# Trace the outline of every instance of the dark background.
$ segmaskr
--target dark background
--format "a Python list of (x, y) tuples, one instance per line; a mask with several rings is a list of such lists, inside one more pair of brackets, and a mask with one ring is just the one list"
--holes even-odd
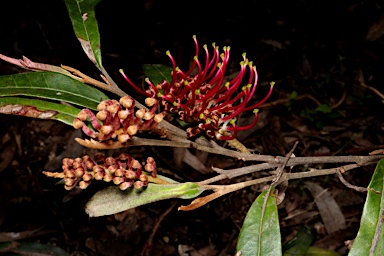
[[(346, 93), (347, 97), (334, 112), (334, 116), (312, 111), (317, 107), (312, 100), (306, 100), (273, 105), (265, 109), (266, 116), (258, 131), (247, 138), (246, 145), (264, 154), (284, 155), (292, 145), (282, 137), (297, 136), (305, 142), (299, 145), (297, 155), (336, 154), (365, 154), (382, 146), (383, 108), (380, 97), (371, 91), (357, 85), (356, 76), (360, 70), (367, 84), (383, 92), (384, 37), (380, 35), (384, 29), (384, 5), (379, 1), (230, 1), (130, 1), (104, 0), (97, 5), (96, 14), (99, 24), (103, 62), (104, 66), (123, 90), (131, 93), (132, 89), (119, 76), (118, 69), (122, 67), (133, 80), (140, 82), (142, 74), (141, 65), (158, 63), (171, 65), (164, 51), (170, 50), (181, 68), (187, 68), (194, 53), (192, 35), (196, 35), (201, 45), (215, 43), (220, 46), (231, 45), (231, 71), (236, 71), (243, 52), (257, 65), (260, 84), (260, 94), (267, 90), (269, 81), (277, 81), (270, 102), (288, 98), (293, 91), (301, 95), (311, 95), (321, 103), (332, 105)], [(15, 232), (39, 230), (21, 241), (31, 241), (58, 246), (75, 255), (139, 255), (155, 220), (172, 204), (172, 199), (131, 210), (123, 220), (113, 217), (88, 218), (83, 209), (85, 202), (98, 190), (107, 185), (94, 183), (90, 188), (78, 195), (69, 194), (53, 180), (45, 178), (42, 174), (47, 162), (64, 151), (73, 132), (72, 128), (55, 122), (1, 115), (2, 153), (14, 151), (9, 167), (0, 172), (0, 191), (2, 198), (0, 208), (0, 232)], [(58, 65), (62, 64), (74, 67), (95, 78), (99, 77), (99, 72), (85, 56), (75, 36), (63, 1), (18, 1), (2, 3), (0, 19), (0, 53), (15, 58), (27, 57), (34, 61)], [(191, 213), (173, 211), (165, 217), (154, 239), (153, 255), (176, 255), (181, 244), (197, 249), (211, 248), (200, 255), (234, 255), (237, 236), (246, 212), (261, 188), (257, 187), (233, 193)], [(150, 148), (135, 148), (128, 151), (138, 158), (153, 155), (158, 158), (163, 169), (184, 180), (193, 177), (199, 180), (205, 178), (190, 168), (173, 169), (170, 149), (165, 150)], [(322, 247), (346, 253), (342, 240), (353, 239), (359, 226), (358, 218), (363, 206), (361, 202), (342, 211), (356, 213), (337, 245)], [(372, 167), (351, 174), (349, 181), (366, 187), (372, 173)], [(282, 228), (282, 238), (285, 242), (303, 223), (296, 223)], [(347, 190), (334, 178), (315, 180), (323, 186)], [(19, 73), (20, 69), (0, 61), (0, 75)], [(365, 143), (347, 143), (352, 133), (360, 134)], [(7, 134), (13, 138), (19, 138), (21, 142), (14, 144), (4, 139)], [(212, 155), (209, 163), (214, 165), (224, 159)], [(301, 136), (294, 128), (302, 125), (307, 128)], [(307, 220), (307, 224), (321, 223), (321, 217)], [(316, 241), (326, 238), (327, 234), (318, 233)], [(325, 127), (339, 127), (336, 134)], [(245, 163), (233, 161), (232, 166), (240, 166)], [(293, 193), (297, 190), (297, 185), (292, 185)], [(178, 205), (187, 203), (179, 200)]]

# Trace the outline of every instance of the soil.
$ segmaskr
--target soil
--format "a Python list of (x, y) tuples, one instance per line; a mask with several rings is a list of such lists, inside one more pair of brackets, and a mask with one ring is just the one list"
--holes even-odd
[[(271, 81), (277, 82), (272, 96), (261, 109), (259, 121), (255, 128), (239, 135), (239, 139), (255, 153), (282, 156), (290, 151), (296, 140), (300, 142), (294, 153), (298, 156), (366, 155), (373, 150), (384, 148), (383, 128), (384, 124), (383, 110), (384, 54), (384, 5), (378, 1), (232, 1), (225, 4), (221, 1), (130, 1), (104, 0), (97, 5), (96, 11), (100, 32), (104, 66), (125, 92), (137, 95), (117, 72), (122, 67), (135, 82), (141, 83), (143, 75), (141, 65), (146, 64), (171, 64), (164, 52), (170, 49), (180, 68), (187, 69), (194, 54), (192, 35), (196, 35), (201, 45), (215, 43), (221, 47), (227, 45), (231, 46), (231, 63), (228, 76), (238, 71), (243, 51), (256, 64), (259, 76), (259, 86), (256, 93), (260, 98), (267, 92)], [(264, 186), (254, 186), (231, 193), (191, 212), (176, 211), (178, 206), (188, 204), (188, 200), (166, 200), (138, 207), (116, 215), (91, 218), (84, 211), (85, 204), (96, 192), (110, 185), (95, 181), (88, 189), (67, 191), (53, 179), (43, 176), (42, 171), (60, 171), (62, 158), (96, 153), (73, 143), (73, 138), (84, 136), (67, 125), (54, 121), (39, 120), (9, 115), (0, 115), (0, 159), (0, 242), (24, 243), (31, 242), (57, 247), (73, 255), (234, 255), (238, 235), (247, 211)], [(344, 241), (355, 239), (366, 195), (344, 186), (334, 175), (290, 181), (283, 204), (278, 205), (282, 239), (284, 245), (304, 225), (317, 231), (312, 246), (335, 251), (344, 256), (348, 251)], [(25, 56), (34, 61), (56, 65), (64, 64), (76, 68), (98, 80), (99, 72), (86, 57), (73, 33), (64, 2), (43, 0), (29, 1), (8, 1), (0, 18), (0, 53), (15, 58)], [(214, 173), (203, 174), (186, 164), (176, 165), (172, 148), (136, 147), (125, 151), (138, 159), (155, 158), (161, 174), (179, 181), (199, 181), (212, 177)], [(328, 234), (312, 194), (306, 187), (310, 181), (331, 192), (346, 221), (346, 229)], [(364, 187), (368, 185), (375, 166), (371, 165), (352, 170), (343, 175), (349, 183)], [(202, 162), (208, 168), (212, 166), (229, 169), (253, 164), (217, 155), (207, 155)], [(24, 71), (1, 60), (0, 75), (17, 74)], [(261, 176), (254, 175), (223, 181), (219, 184), (234, 183)], [(41, 255), (54, 255), (46, 251), (41, 247)], [(163, 219), (156, 230), (156, 224), (159, 218)], [(154, 229), (151, 245), (147, 244)], [(298, 167), (295, 171), (303, 171), (306, 167)], [(330, 166), (309, 166), (324, 169)], [(18, 237), (9, 238), (10, 231)]]

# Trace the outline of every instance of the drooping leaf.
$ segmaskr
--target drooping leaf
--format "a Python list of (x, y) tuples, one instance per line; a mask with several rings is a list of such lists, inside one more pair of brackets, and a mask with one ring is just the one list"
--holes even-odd
[(273, 191), (273, 187), (268, 190), (263, 191), (257, 198), (249, 210), (243, 223), (238, 240), (236, 250), (237, 252), (241, 251), (241, 256), (269, 256), (282, 255), (281, 239), (276, 200), (276, 196), (270, 191)]
[(365, 256), (363, 255), (375, 256), (384, 255), (384, 225), (383, 227), (384, 219), (384, 159), (381, 159), (378, 163), (369, 185), (367, 197), (363, 210), (360, 227), (356, 238), (353, 243), (353, 245), (348, 255), (351, 256)]
[[(69, 125), (72, 125), (74, 119), (81, 110), (74, 107), (65, 105), (42, 100), (14, 97), (0, 97), (0, 113), (6, 114), (10, 114), (27, 116), (35, 118), (50, 119), (57, 120)], [(33, 107), (27, 113), (25, 108), (30, 108)], [(36, 111), (34, 112), (33, 106)], [(52, 112), (52, 115), (48, 114)], [(14, 111), (18, 109), (18, 111)]]
[(7, 252), (11, 253), (15, 253), (17, 255), (30, 255), (51, 256), (69, 256), (69, 253), (66, 252), (62, 249), (61, 248), (50, 245), (43, 244), (34, 242), (17, 242), (13, 241), (15, 242), (10, 242), (0, 243), (0, 251), (4, 253)]
[(162, 185), (150, 183), (146, 189), (141, 191), (134, 189), (130, 189), (126, 191), (121, 191), (118, 187), (112, 186), (98, 192), (90, 199), (86, 205), (86, 211), (90, 217), (95, 217), (114, 214), (120, 212), (142, 205), (166, 199), (174, 198), (189, 199), (194, 198), (201, 194), (204, 190), (195, 183), (189, 182), (185, 183), (179, 183)]
[(65, 75), (51, 72), (27, 72), (13, 75), (0, 76), (0, 96), (26, 96), (67, 102), (91, 109), (96, 109), (98, 104), (102, 101), (109, 98), (102, 92), (90, 86), (80, 82)]
[(160, 64), (144, 64), (142, 66), (144, 73), (155, 85), (160, 83), (165, 80), (169, 83), (172, 81), (172, 76), (171, 71), (172, 73), (172, 67)]
[(84, 51), (88, 57), (98, 68), (102, 67), (101, 55), (100, 44), (100, 38), (97, 21), (95, 15), (95, 6), (101, 0), (64, 0), (67, 7), (74, 31), (77, 37), (81, 44)]

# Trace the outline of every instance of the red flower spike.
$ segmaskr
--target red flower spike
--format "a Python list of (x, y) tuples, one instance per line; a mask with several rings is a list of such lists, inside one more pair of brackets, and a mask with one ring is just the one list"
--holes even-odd
[[(199, 60), (199, 46), (195, 35), (193, 38), (196, 49), (192, 64), (188, 71), (184, 72), (178, 68), (175, 60), (168, 50), (166, 53), (172, 64), (172, 78), (170, 82), (163, 81), (159, 84), (155, 85), (147, 77), (146, 81), (149, 85), (149, 89), (147, 95), (146, 102), (157, 102), (150, 104), (160, 105), (168, 113), (175, 113), (179, 119), (192, 125), (187, 130), (187, 136), (194, 136), (203, 131), (209, 136), (224, 140), (231, 140), (235, 138), (238, 131), (248, 129), (256, 124), (258, 117), (257, 110), (253, 120), (250, 124), (242, 127), (236, 126), (236, 118), (240, 113), (258, 108), (261, 105), (269, 98), (272, 92), (274, 83), (272, 83), (269, 91), (263, 99), (255, 104), (250, 104), (256, 91), (258, 76), (256, 68), (252, 62), (248, 60), (245, 53), (243, 55), (243, 61), (240, 62), (240, 71), (235, 78), (230, 81), (223, 84), (230, 56), (230, 47), (224, 47), (221, 53), (216, 45), (212, 43), (213, 51), (211, 55), (206, 45), (203, 46), (205, 58), (204, 61)], [(151, 126), (156, 125), (149, 122), (153, 119), (144, 122), (143, 129), (148, 125)], [(247, 84), (240, 90), (243, 80), (247, 80)], [(125, 75), (124, 76), (129, 84), (133, 84)], [(138, 91), (137, 85), (132, 86)], [(156, 113), (151, 109), (150, 113)], [(193, 74), (194, 71), (198, 73)]]

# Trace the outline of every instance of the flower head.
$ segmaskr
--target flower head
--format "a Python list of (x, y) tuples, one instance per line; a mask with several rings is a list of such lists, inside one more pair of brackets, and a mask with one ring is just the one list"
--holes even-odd
[[(224, 82), (225, 74), (229, 61), (230, 51), (230, 47), (224, 47), (221, 53), (218, 46), (212, 44), (213, 51), (211, 53), (206, 45), (202, 46), (205, 52), (205, 60), (203, 64), (198, 60), (199, 50), (199, 46), (196, 37), (194, 36), (196, 51), (193, 63), (189, 70), (185, 72), (179, 68), (169, 51), (166, 52), (172, 63), (172, 78), (170, 82), (164, 81), (155, 85), (147, 77), (146, 81), (150, 87), (145, 92), (140, 89), (120, 70), (127, 81), (138, 91), (147, 97), (146, 101), (151, 102), (152, 106), (156, 106), (161, 105), (167, 113), (171, 113), (176, 114), (178, 119), (192, 125), (187, 130), (188, 136), (193, 136), (203, 131), (209, 136), (224, 140), (230, 140), (235, 138), (238, 130), (245, 130), (250, 128), (257, 123), (258, 115), (258, 107), (264, 103), (271, 95), (274, 83), (271, 83), (270, 89), (267, 95), (260, 101), (254, 104), (250, 104), (257, 87), (258, 77), (255, 65), (246, 58), (246, 54), (243, 54), (243, 61), (240, 62), (240, 71), (235, 78), (228, 82)], [(241, 113), (252, 109), (255, 115), (253, 120), (249, 125), (240, 127), (236, 125), (237, 116)], [(244, 85), (242, 84), (244, 80), (248, 82)]]

